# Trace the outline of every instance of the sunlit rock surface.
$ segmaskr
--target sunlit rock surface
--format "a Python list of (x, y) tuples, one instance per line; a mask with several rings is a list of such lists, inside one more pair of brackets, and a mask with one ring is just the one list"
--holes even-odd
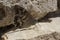
[[(59, 16), (56, 16), (56, 17), (55, 16), (51, 18), (48, 18), (48, 20), (52, 20), (52, 21), (48, 21), (46, 22), (46, 20), (44, 21), (44, 20), (40, 21), (40, 22), (37, 22), (34, 25), (32, 25), (29, 27), (28, 28), (22, 28), (22, 29), (17, 28), (16, 30), (13, 25), (13, 28), (9, 31), (3, 34), (2, 37), (3, 39), (5, 39), (5, 40), (48, 40), (48, 39), (51, 40), (50, 38), (51, 37), (53, 40), (56, 40), (57, 37), (55, 38), (55, 36), (51, 34), (54, 34), (55, 33), (56, 34), (59, 34), (55, 32), (60, 32), (59, 29), (60, 29), (60, 17)], [(13, 21), (14, 21), (14, 16), (15, 16), (14, 11), (12, 12), (12, 6), (14, 6), (14, 5), (18, 5), (24, 8), (29, 12), (29, 15), (31, 15), (35, 20), (39, 19), (45, 16), (45, 15), (49, 14), (50, 15), (50, 13), (47, 12), (53, 12), (56, 15), (53, 11), (56, 11), (57, 10), (57, 0), (0, 0), (1, 3), (2, 3), (2, 5), (4, 5), (5, 7), (3, 7), (5, 9), (5, 12), (7, 16), (5, 18), (3, 17), (3, 19), (0, 22), (1, 27), (2, 25), (5, 26), (5, 25), (9, 25), (15, 23)], [(41, 36), (43, 36), (42, 39), (40, 39)], [(8, 27), (7, 30), (9, 30), (8, 28), (9, 28), (9, 26), (7, 26)], [(46, 37), (46, 35), (49, 36), (49, 38), (48, 37)], [(9, 7), (5, 9), (5, 7)], [(31, 20), (33, 24), (32, 18)], [(3, 30), (3, 32), (6, 30)], [(58, 13), (57, 11), (56, 13)], [(53, 14), (50, 17), (51, 17)], [(14, 15), (12, 16), (12, 15)], [(28, 23), (27, 24), (28, 25)], [(57, 27), (57, 26), (59, 26)], [(2, 14), (1, 14), (2, 15)], [(2, 16), (1, 17), (2, 17)], [(47, 18), (46, 18), (47, 19)], [(27, 22), (27, 21), (26, 22)], [(14, 30), (15, 29), (15, 30)], [(45, 34), (46, 34), (46, 35)], [(45, 35), (45, 36), (44, 35)], [(54, 37), (53, 36), (54, 36)], [(45, 38), (46, 37), (46, 38)], [(58, 38), (59, 39), (59, 38)]]
[[(60, 24), (59, 21), (56, 21), (60, 19), (58, 18), (55, 19), (55, 18), (52, 18), (54, 20), (51, 23), (45, 23), (43, 22), (43, 23), (38, 23), (35, 26), (33, 26), (31, 28), (27, 28), (27, 29), (17, 29), (15, 31), (10, 31), (6, 33), (1, 37), (4, 38), (5, 40), (47, 40), (48, 39), (48, 40), (59, 40), (60, 39), (60, 31), (59, 31), (60, 30)], [(58, 19), (56, 20), (56, 19)], [(55, 20), (55, 21), (54, 21)], [(55, 22), (55, 23), (54, 23)]]
[(36, 25), (33, 25), (30, 27), (29, 28), (17, 29), (14, 31), (13, 30), (6, 33), (1, 37), (4, 38), (6, 40), (59, 40), (60, 38), (60, 10), (57, 10), (57, 11), (50, 13), (44, 18), (41, 20), (39, 21), (41, 22), (34, 24)]
[[(12, 12), (12, 8), (11, 7), (15, 5), (18, 5), (26, 9), (30, 14), (30, 16), (31, 14), (33, 18), (37, 20), (40, 18), (44, 17), (48, 12), (51, 12), (57, 10), (57, 0), (0, 0), (0, 3), (5, 7), (0, 6), (4, 9), (6, 16), (1, 22), (0, 20), (0, 25), (4, 25), (2, 26), (7, 25), (8, 25), (12, 23), (13, 19), (13, 16), (11, 16), (15, 14)], [(6, 7), (7, 5), (7, 9)], [(3, 22), (2, 23), (2, 21), (3, 21)]]
[(0, 2), (3, 2), (3, 4), (10, 7), (17, 4), (18, 5), (22, 6), (23, 8), (28, 9), (26, 10), (30, 12), (30, 13), (36, 20), (43, 17), (49, 12), (55, 11), (57, 8), (57, 0), (1, 0)]

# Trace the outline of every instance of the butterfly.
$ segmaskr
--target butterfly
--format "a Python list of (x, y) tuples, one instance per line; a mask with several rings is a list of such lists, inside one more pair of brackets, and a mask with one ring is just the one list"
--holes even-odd
[(32, 19), (32, 17), (28, 11), (22, 7), (18, 5), (14, 5), (16, 6), (13, 6), (13, 8), (15, 12), (14, 23), (16, 27), (20, 27), (20, 28), (24, 27), (28, 27), (29, 25), (34, 24), (34, 20), (35, 21), (33, 17)]

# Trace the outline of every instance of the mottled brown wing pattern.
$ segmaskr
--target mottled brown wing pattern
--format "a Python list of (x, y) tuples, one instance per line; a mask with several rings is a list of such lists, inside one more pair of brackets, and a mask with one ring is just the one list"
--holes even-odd
[[(20, 27), (21, 28), (25, 23), (26, 25), (26, 22), (29, 22), (30, 18), (32, 18), (30, 14), (26, 11), (27, 10), (17, 5), (15, 5), (14, 8), (15, 12), (14, 23), (16, 27)], [(29, 24), (27, 24), (27, 25), (28, 25)]]

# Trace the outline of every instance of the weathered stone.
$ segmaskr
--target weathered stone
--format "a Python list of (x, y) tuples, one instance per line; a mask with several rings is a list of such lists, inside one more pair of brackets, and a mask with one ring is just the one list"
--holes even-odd
[[(3, 19), (3, 20), (0, 20), (0, 26), (5, 26), (5, 25), (8, 25), (13, 23), (14, 17), (13, 15), (15, 14), (13, 13), (14, 11), (12, 10), (12, 6), (14, 6), (14, 5), (18, 5), (22, 7), (25, 9), (29, 12), (29, 15), (31, 15), (34, 19), (37, 20), (43, 17), (49, 12), (55, 11), (57, 9), (57, 0), (0, 0), (0, 3), (1, 5), (0, 6), (2, 10), (0, 11), (0, 14), (2, 12), (2, 14), (1, 15), (3, 15), (3, 17), (2, 16), (0, 16), (1, 18), (0, 19)], [(3, 15), (3, 12), (6, 13)], [(1, 6), (1, 5), (3, 5)], [(12, 11), (13, 11), (13, 12)]]
[[(12, 30), (4, 34), (2, 37), (4, 38), (5, 40), (16, 40), (17, 39), (17, 40), (60, 40), (60, 10), (57, 11), (55, 12), (50, 13), (49, 15), (47, 15), (48, 17), (45, 18), (49, 18), (46, 21), (44, 17), (44, 21), (37, 23), (35, 25), (30, 26), (29, 28), (16, 29), (15, 31)], [(51, 20), (51, 22), (49, 22), (48, 20)], [(47, 21), (47, 22), (46, 22)]]
[[(18, 5), (24, 8), (25, 9), (29, 12), (29, 15), (31, 15), (35, 20), (38, 20), (40, 18), (44, 17), (49, 12), (55, 11), (57, 9), (57, 0), (0, 0), (1, 3), (3, 3), (3, 5), (6, 7), (3, 7), (5, 9), (5, 12), (7, 16), (5, 18), (3, 18), (3, 20), (0, 21), (0, 26), (2, 26), (2, 25), (5, 26), (5, 25), (9, 25), (14, 23), (15, 12), (14, 12), (14, 9), (12, 10), (12, 6)], [(16, 30), (14, 30), (14, 31), (12, 30), (12, 31), (10, 31), (4, 34), (3, 37), (5, 40), (24, 40), (24, 39), (26, 40), (26, 39), (28, 40), (28, 39), (34, 38), (33, 40), (37, 40), (35, 38), (36, 37), (40, 35), (43, 35), (48, 33), (53, 32), (52, 28), (53, 26), (51, 28), (50, 27), (47, 27), (45, 28), (45, 26), (47, 26), (47, 25), (49, 26), (55, 23), (54, 22), (52, 24), (51, 23), (46, 23), (46, 25), (44, 25), (44, 27), (40, 27), (41, 24), (37, 23), (38, 24), (33, 25), (28, 28), (16, 29)], [(39, 38), (37, 38), (39, 40)], [(56, 28), (54, 29), (55, 30)], [(29, 16), (28, 17), (29, 18)], [(28, 25), (28, 23), (27, 24)], [(48, 29), (48, 28), (50, 28)], [(13, 12), (12, 12), (13, 11)], [(13, 16), (12, 16), (13, 15)], [(1, 17), (2, 17), (2, 16)], [(29, 21), (29, 20), (28, 21)], [(26, 22), (27, 22), (27, 21)], [(33, 23), (33, 22), (32, 22)], [(43, 24), (42, 24), (43, 25)], [(7, 36), (6, 36), (7, 35)], [(54, 38), (53, 38), (54, 39)], [(44, 39), (43, 40), (44, 40)]]
[(4, 27), (5, 25), (9, 25), (13, 23), (14, 15), (14, 14), (11, 9), (13, 9), (7, 6), (3, 5), (3, 3), (0, 3), (0, 27)]
[(2, 0), (4, 1), (1, 0), (1, 2), (5, 3), (3, 4), (10, 7), (14, 5), (19, 5), (26, 9), (27, 9), (27, 10), (36, 20), (43, 17), (49, 12), (55, 11), (57, 8), (57, 0)]

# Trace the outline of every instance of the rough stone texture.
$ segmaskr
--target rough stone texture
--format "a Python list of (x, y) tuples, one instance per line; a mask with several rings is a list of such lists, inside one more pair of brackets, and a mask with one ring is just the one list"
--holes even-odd
[(48, 13), (48, 12), (55, 11), (57, 8), (57, 1), (55, 0), (2, 0), (4, 1), (1, 0), (0, 2), (3, 2), (3, 4), (10, 7), (17, 4), (18, 5), (19, 5), (28, 10), (34, 18), (39, 19), (37, 18), (43, 17), (40, 15), (44, 15)]
[(53, 33), (42, 35), (40, 35), (36, 37), (28, 39), (19, 39), (21, 38), (13, 39), (9, 39), (5, 34), (5, 38), (8, 38), (4, 40), (60, 40), (60, 33), (56, 32), (51, 32)]
[[(57, 18), (48, 18), (49, 20), (52, 20), (52, 22), (50, 21), (49, 22), (46, 22), (46, 19), (44, 23), (44, 20), (42, 20), (41, 22), (37, 22), (33, 20), (32, 19), (35, 19), (36, 20), (45, 16), (47, 13), (50, 15), (50, 13), (47, 12), (53, 12), (54, 13), (53, 11), (56, 11), (57, 8), (57, 0), (0, 0), (1, 3), (2, 3), (2, 5), (4, 6), (3, 8), (4, 8), (5, 11), (5, 13), (7, 16), (5, 18), (3, 18), (3, 20), (0, 20), (0, 24), (2, 26), (3, 25), (3, 28), (2, 29), (0, 29), (0, 32), (2, 30), (2, 32), (0, 34), (2, 34), (2, 35), (0, 35), (0, 38), (2, 36), (2, 38), (4, 38), (5, 40), (40, 40), (40, 35), (44, 36), (42, 38), (44, 39), (41, 39), (41, 40), (48, 40), (48, 39), (50, 40), (53, 39), (54, 40), (55, 39), (56, 40), (57, 37), (55, 38), (55, 36), (53, 37), (53, 35), (52, 34), (55, 34), (51, 32), (55, 32), (56, 31), (56, 32), (58, 31), (58, 32), (60, 32), (59, 29), (60, 29), (60, 17), (57, 17)], [(23, 8), (26, 9), (29, 12), (27, 13), (28, 15), (27, 16), (29, 20), (26, 21), (26, 23), (25, 23), (26, 25), (24, 25), (25, 28), (22, 28), (22, 29), (17, 28), (17, 29), (14, 27), (14, 25), (12, 25), (14, 23), (14, 18), (16, 15), (15, 15), (15, 10), (13, 8), (15, 5), (18, 5)], [(35, 22), (35, 24), (28, 26), (28, 28), (25, 27), (26, 26), (28, 25), (28, 21), (29, 21), (30, 24), (32, 23)], [(18, 10), (18, 12), (22, 10)], [(17, 21), (20, 22), (20, 20)], [(13, 29), (10, 29), (10, 27)], [(46, 36), (49, 36), (49, 37), (46, 37)], [(21, 9), (18, 7), (19, 9)], [(29, 17), (28, 15), (30, 15)], [(7, 25), (6, 27), (5, 25)], [(57, 26), (59, 27), (57, 28)], [(9, 30), (8, 32), (7, 30)], [(50, 39), (50, 37), (52, 38)], [(13, 17), (12, 17), (13, 14)], [(58, 40), (59, 38), (57, 39)], [(12, 11), (14, 11), (12, 12)], [(32, 16), (30, 17), (30, 16)], [(43, 22), (41, 23), (41, 22)], [(58, 34), (56, 33), (56, 34)], [(22, 13), (21, 13), (22, 14)], [(29, 14), (28, 13), (29, 13)], [(52, 16), (52, 15), (51, 15)], [(2, 16), (1, 16), (2, 17)], [(33, 17), (33, 18), (32, 18)], [(32, 19), (31, 18), (32, 18)], [(46, 18), (47, 19), (47, 18)], [(30, 21), (29, 21), (30, 20)], [(45, 22), (46, 22), (46, 23)], [(27, 24), (26, 23), (27, 23)], [(13, 27), (13, 28), (12, 28)], [(15, 29), (15, 30), (14, 29)], [(7, 31), (7, 32), (6, 31)], [(5, 33), (4, 33), (5, 32)], [(51, 33), (52, 33), (52, 34)], [(45, 34), (46, 34), (46, 35)], [(47, 35), (48, 34), (48, 35)], [(45, 36), (44, 35), (45, 35)], [(2, 39), (1, 40), (2, 40)]]
[[(6, 33), (2, 36), (5, 40), (60, 40), (60, 10), (57, 10), (57, 11), (50, 13), (44, 18), (41, 20), (39, 21), (41, 22), (34, 24), (36, 25), (33, 25), (30, 27), (29, 28), (17, 29), (14, 31), (13, 30)], [(11, 37), (11, 35), (12, 35), (12, 36)]]
[[(0, 6), (2, 10), (0, 12), (3, 11), (2, 14), (0, 14), (1, 15), (3, 14), (3, 12), (5, 12), (5, 15), (6, 17), (2, 18), (2, 16), (1, 16), (2, 20), (0, 20), (0, 28), (1, 26), (9, 25), (15, 23), (13, 21), (14, 21), (14, 16), (15, 16), (15, 13), (14, 10), (12, 6), (14, 6), (14, 5), (19, 5), (20, 7), (22, 7), (28, 11), (28, 13), (27, 12), (28, 16), (27, 17), (29, 17), (30, 14), (33, 17), (33, 19), (37, 20), (43, 17), (49, 12), (51, 12), (57, 10), (57, 0), (0, 0), (0, 4), (1, 4)], [(29, 19), (31, 19), (29, 18)], [(1, 5), (2, 5), (2, 6)], [(13, 9), (13, 10), (12, 9)], [(32, 19), (31, 20), (32, 20)]]
[(6, 25), (9, 25), (13, 23), (14, 15), (14, 14), (11, 9), (13, 9), (7, 6), (3, 5), (3, 3), (0, 3), (0, 27), (2, 27)]

